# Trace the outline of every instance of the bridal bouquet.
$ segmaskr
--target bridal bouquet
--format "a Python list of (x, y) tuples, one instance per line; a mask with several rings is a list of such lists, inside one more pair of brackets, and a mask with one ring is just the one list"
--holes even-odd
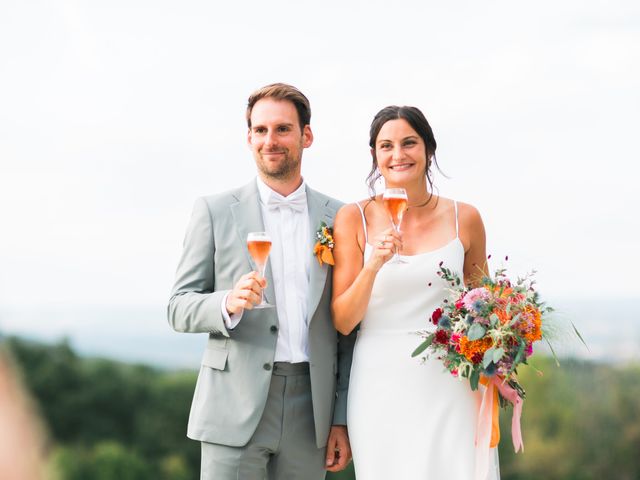
[(526, 363), (532, 352), (535, 343), (545, 338), (545, 325), (548, 315), (554, 310), (540, 301), (538, 292), (534, 288), (534, 272), (513, 282), (506, 276), (506, 269), (498, 269), (493, 278), (484, 277), (477, 288), (465, 287), (459, 276), (441, 264), (438, 275), (450, 285), (450, 295), (431, 315), (431, 321), (436, 327), (434, 331), (420, 333), (424, 340), (413, 353), (414, 357), (426, 352), (429, 357), (440, 359), (447, 370), (454, 376), (468, 379), (472, 390), (477, 390), (480, 385), (484, 385), (481, 405), (476, 433), (476, 445), (480, 447), (478, 453), (478, 469), (487, 468), (483, 459), (488, 457), (488, 449), (499, 444), (499, 406), (505, 407), (509, 401), (514, 407), (512, 422), (512, 439), (516, 452), (523, 447), (520, 428), (520, 416), (525, 392), (517, 378), (517, 368)]
[(451, 295), (431, 315), (431, 321), (436, 327), (435, 331), (421, 333), (424, 340), (413, 353), (414, 357), (425, 351), (442, 360), (444, 366), (454, 376), (468, 378), (472, 389), (477, 389), (482, 377), (499, 377), (501, 382), (515, 390), (519, 398), (524, 399), (526, 393), (516, 378), (518, 365), (526, 364), (535, 343), (545, 338), (545, 319), (554, 310), (540, 301), (538, 292), (534, 288), (534, 272), (513, 282), (506, 276), (506, 269), (498, 269), (493, 278), (483, 277), (480, 287), (474, 288), (465, 287), (459, 276), (440, 264), (439, 276), (449, 284)]

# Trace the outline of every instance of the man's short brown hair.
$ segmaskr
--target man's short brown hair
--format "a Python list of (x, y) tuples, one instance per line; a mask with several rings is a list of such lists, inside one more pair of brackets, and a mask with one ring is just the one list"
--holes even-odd
[(264, 98), (270, 98), (281, 101), (291, 101), (294, 105), (298, 114), (301, 132), (305, 126), (310, 124), (311, 113), (309, 101), (306, 96), (296, 88), (290, 85), (282, 83), (275, 83), (263, 87), (252, 93), (249, 98), (246, 113), (247, 125), (251, 129), (251, 113), (254, 105), (260, 100)]

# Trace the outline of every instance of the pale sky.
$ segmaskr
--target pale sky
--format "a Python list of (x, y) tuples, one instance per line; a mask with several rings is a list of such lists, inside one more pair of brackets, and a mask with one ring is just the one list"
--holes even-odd
[(375, 112), (390, 104), (417, 105), (431, 122), (438, 145), (437, 160), (450, 179), (436, 178), (440, 194), (476, 205), (487, 229), (488, 251), (495, 259), (509, 254), (514, 275), (536, 268), (541, 294), (553, 297), (640, 297), (638, 241), (640, 234), (638, 207), (640, 104), (640, 3), (634, 0), (604, 1), (585, 0), (522, 2), (505, 1), (283, 2), (12, 0), (0, 4), (0, 306), (16, 309), (53, 306), (120, 306), (165, 308), (194, 198), (246, 183), (254, 176), (254, 163), (245, 142), (244, 110), (249, 93), (267, 83), (282, 81), (296, 85), (310, 98), (315, 142), (303, 155), (303, 173), (310, 186), (348, 202), (367, 195), (364, 179), (370, 167), (367, 130)]

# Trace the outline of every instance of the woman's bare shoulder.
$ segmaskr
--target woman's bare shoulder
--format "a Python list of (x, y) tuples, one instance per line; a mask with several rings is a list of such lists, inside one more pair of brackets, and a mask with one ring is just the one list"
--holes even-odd
[(372, 201), (373, 200), (368, 198), (361, 201), (349, 203), (343, 205), (339, 210), (336, 217), (340, 216), (341, 220), (352, 221), (355, 219), (361, 219), (362, 212), (366, 212), (367, 208)]
[(349, 203), (342, 206), (337, 213), (335, 219), (335, 224), (337, 229), (347, 230), (354, 231), (352, 230), (358, 231), (362, 225), (362, 216), (360, 208), (363, 209), (368, 200), (364, 200), (356, 203)]
[(460, 238), (462, 239), (466, 251), (474, 245), (482, 245), (482, 250), (484, 250), (485, 238), (485, 229), (481, 215), (477, 208), (469, 203), (461, 202), (457, 202), (458, 206), (458, 220), (460, 227)]
[(481, 222), (481, 216), (479, 210), (474, 206), (470, 204), (465, 202), (457, 201), (458, 213), (459, 218), (461, 221), (474, 222)]

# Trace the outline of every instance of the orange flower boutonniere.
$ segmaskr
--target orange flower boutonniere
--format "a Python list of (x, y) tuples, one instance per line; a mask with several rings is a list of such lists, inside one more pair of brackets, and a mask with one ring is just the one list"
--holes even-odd
[(316, 233), (316, 237), (317, 241), (314, 247), (314, 253), (320, 265), (324, 263), (331, 265), (334, 265), (334, 260), (332, 252), (334, 247), (333, 229), (322, 222), (319, 229)]

